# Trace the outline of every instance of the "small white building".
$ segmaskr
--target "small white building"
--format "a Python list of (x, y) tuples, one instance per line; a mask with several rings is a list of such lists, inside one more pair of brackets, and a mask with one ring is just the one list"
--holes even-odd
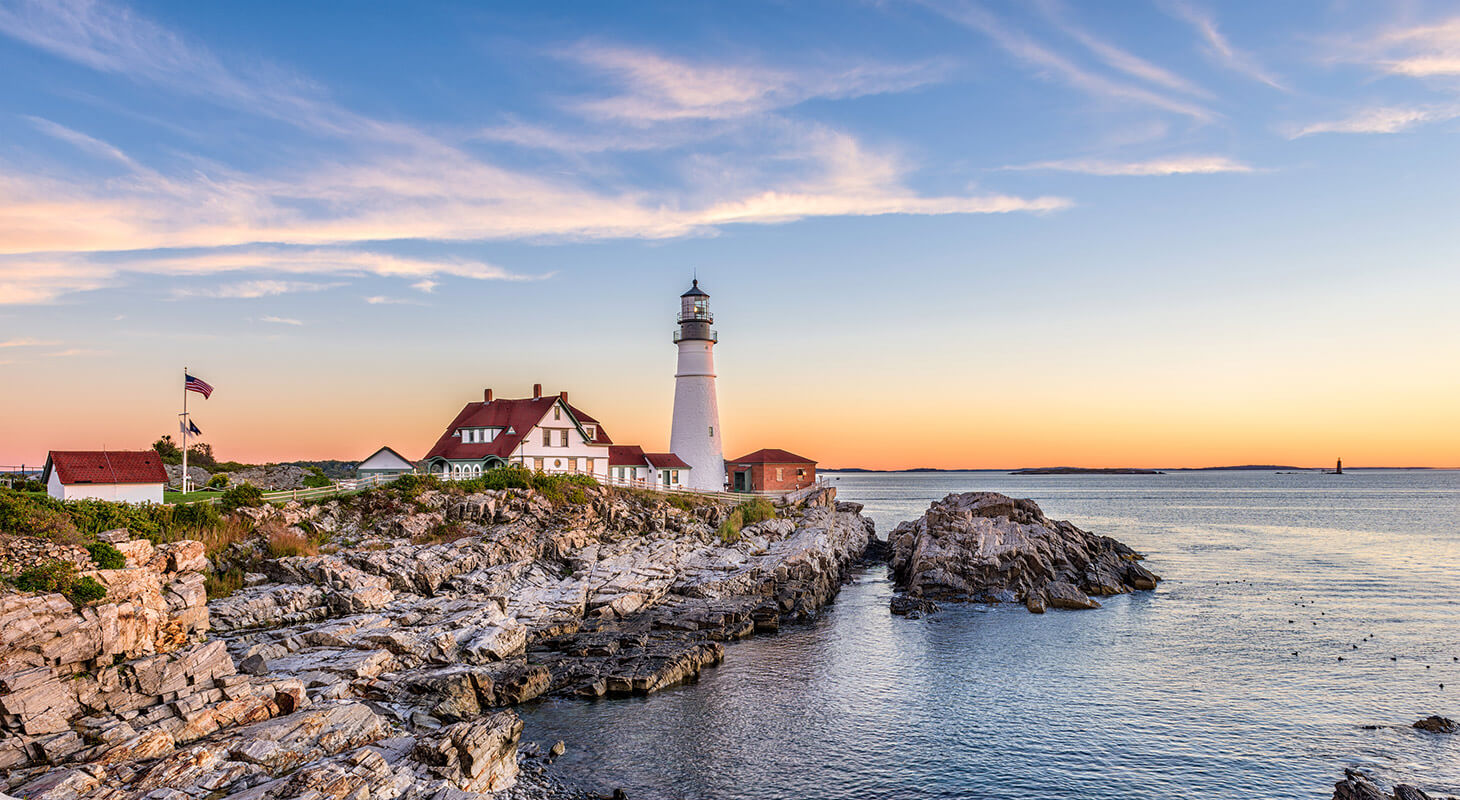
[(393, 476), (413, 472), (414, 464), (388, 446), (384, 446), (368, 457), (357, 464), (356, 471), (356, 477), (360, 479), (367, 479), (379, 476)]
[(140, 451), (50, 451), (42, 476), (49, 495), (60, 500), (96, 499), (110, 501), (137, 503), (162, 503), (163, 488), (167, 481), (167, 474), (159, 454), (152, 450)]
[(627, 486), (683, 488), (688, 485), (690, 476), (690, 465), (673, 453), (647, 453), (639, 446), (615, 446), (610, 447), (610, 467), (609, 482), (615, 485)]

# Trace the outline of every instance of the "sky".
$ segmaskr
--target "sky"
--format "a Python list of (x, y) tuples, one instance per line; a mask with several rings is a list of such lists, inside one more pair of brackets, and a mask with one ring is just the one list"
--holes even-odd
[(48, 449), (141, 448), (176, 428), (185, 366), (217, 390), (189, 407), (219, 457), (247, 462), (364, 457), (384, 444), (419, 459), (462, 405), (492, 387), (500, 398), (563, 390), (621, 443), (666, 448), (671, 418), (677, 297), (697, 275), (716, 315), (719, 398), (727, 457), (766, 446), (792, 450), (832, 467), (1196, 466), (1246, 463), (1460, 467), (1460, 10), (1451, 3), (976, 0), (761, 3), (193, 3), (0, 0), (0, 465), (42, 462)]

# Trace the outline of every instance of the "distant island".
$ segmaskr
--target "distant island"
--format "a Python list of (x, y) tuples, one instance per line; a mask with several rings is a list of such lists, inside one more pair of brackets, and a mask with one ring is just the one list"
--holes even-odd
[(1157, 470), (1133, 468), (1087, 468), (1062, 466), (1062, 467), (1028, 468), (1008, 472), (1012, 475), (1059, 475), (1082, 474), (1124, 475), (1160, 475), (1165, 473)]
[(1288, 465), (1257, 465), (1218, 466), (1197, 468), (1189, 468), (1193, 471), (1310, 471), (1315, 469)]

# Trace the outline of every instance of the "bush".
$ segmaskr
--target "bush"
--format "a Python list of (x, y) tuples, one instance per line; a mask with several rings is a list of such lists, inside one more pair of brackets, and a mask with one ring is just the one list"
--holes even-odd
[(76, 568), (73, 563), (61, 561), (51, 561), (27, 569), (18, 574), (13, 581), (18, 590), (30, 592), (60, 592), (70, 587), (76, 578)]
[(433, 476), (426, 475), (404, 474), (388, 485), (390, 491), (412, 500), (429, 489), (437, 489), (441, 488), (441, 482)]
[(18, 590), (32, 592), (60, 592), (75, 604), (82, 605), (98, 600), (106, 596), (106, 588), (90, 576), (77, 578), (75, 565), (69, 562), (53, 561), (33, 567), (22, 572), (14, 578), (13, 582)]
[(85, 546), (94, 562), (102, 569), (123, 569), (126, 565), (125, 556), (112, 544), (104, 542), (95, 542)]
[(269, 533), (267, 541), (267, 549), (269, 558), (281, 558), (304, 555), (316, 555), (318, 551), (317, 545), (302, 533), (289, 529), (284, 529)]
[(49, 497), (30, 495), (6, 489), (0, 489), (0, 530), (9, 533), (42, 537), (64, 543), (75, 543), (81, 540), (80, 534), (62, 502)]
[(73, 584), (65, 594), (74, 604), (83, 605), (105, 598), (108, 590), (91, 576), (83, 576)]
[(230, 488), (223, 492), (219, 503), (223, 510), (230, 512), (242, 507), (259, 507), (264, 505), (261, 488), (245, 483)]
[(309, 474), (303, 480), (303, 488), (322, 488), (331, 486), (332, 482), (319, 467), (312, 467)]
[(211, 476), (205, 485), (207, 488), (226, 489), (229, 484), (229, 475), (223, 472), (219, 472)]
[(220, 573), (215, 573), (209, 569), (205, 576), (205, 588), (208, 599), (218, 599), (230, 596), (244, 586), (245, 571), (238, 567), (232, 567)]
[(172, 516), (172, 526), (174, 530), (183, 528), (210, 529), (218, 526), (223, 519), (217, 505), (212, 503), (200, 502), (174, 506)]
[(744, 526), (775, 518), (776, 514), (774, 505), (766, 498), (756, 498), (740, 504), (732, 510), (718, 528), (717, 534), (722, 541), (729, 543), (738, 542), (741, 531)]

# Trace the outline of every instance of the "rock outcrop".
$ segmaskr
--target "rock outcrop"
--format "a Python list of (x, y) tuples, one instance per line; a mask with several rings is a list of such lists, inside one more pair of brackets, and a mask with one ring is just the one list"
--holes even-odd
[(1336, 783), (1334, 789), (1333, 800), (1446, 800), (1442, 797), (1431, 795), (1409, 784), (1396, 784), (1390, 793), (1385, 793), (1375, 783), (1362, 773), (1351, 769), (1346, 769), (1344, 779)]
[(1452, 734), (1460, 733), (1460, 722), (1443, 716), (1432, 715), (1413, 724), (1414, 728), (1433, 733)]
[[(427, 490), (412, 497), (381, 491), (341, 501), (248, 509), (261, 537), (237, 544), (214, 566), (246, 569), (245, 588), (204, 605), (202, 546), (194, 541), (161, 546), (114, 537), (129, 563), (126, 569), (90, 572), (109, 588), (105, 604), (78, 609), (60, 595), (0, 594), (0, 788), (23, 800), (178, 800), (207, 797), (267, 800), (302, 797), (467, 800), (510, 788), (522, 773), (545, 786), (541, 762), (517, 753), (523, 724), (510, 707), (545, 694), (585, 697), (649, 693), (694, 678), (724, 657), (724, 643), (809, 617), (833, 599), (873, 536), (857, 505), (834, 502), (834, 492), (818, 493), (723, 542), (715, 531), (729, 510), (724, 504), (588, 488), (584, 502), (553, 502), (534, 492), (511, 490), (462, 496)], [(263, 539), (280, 531), (325, 544), (323, 554), (262, 560)]]
[(900, 524), (889, 536), (890, 562), (895, 582), (907, 597), (895, 602), (899, 608), (916, 608), (915, 600), (953, 600), (1024, 603), (1032, 613), (1043, 613), (1046, 608), (1085, 609), (1101, 607), (1092, 597), (1154, 589), (1160, 578), (1139, 564), (1140, 555), (1114, 539), (1085, 532), (1068, 522), (1048, 520), (1035, 503), (985, 491), (950, 495), (932, 505), (920, 519)]

